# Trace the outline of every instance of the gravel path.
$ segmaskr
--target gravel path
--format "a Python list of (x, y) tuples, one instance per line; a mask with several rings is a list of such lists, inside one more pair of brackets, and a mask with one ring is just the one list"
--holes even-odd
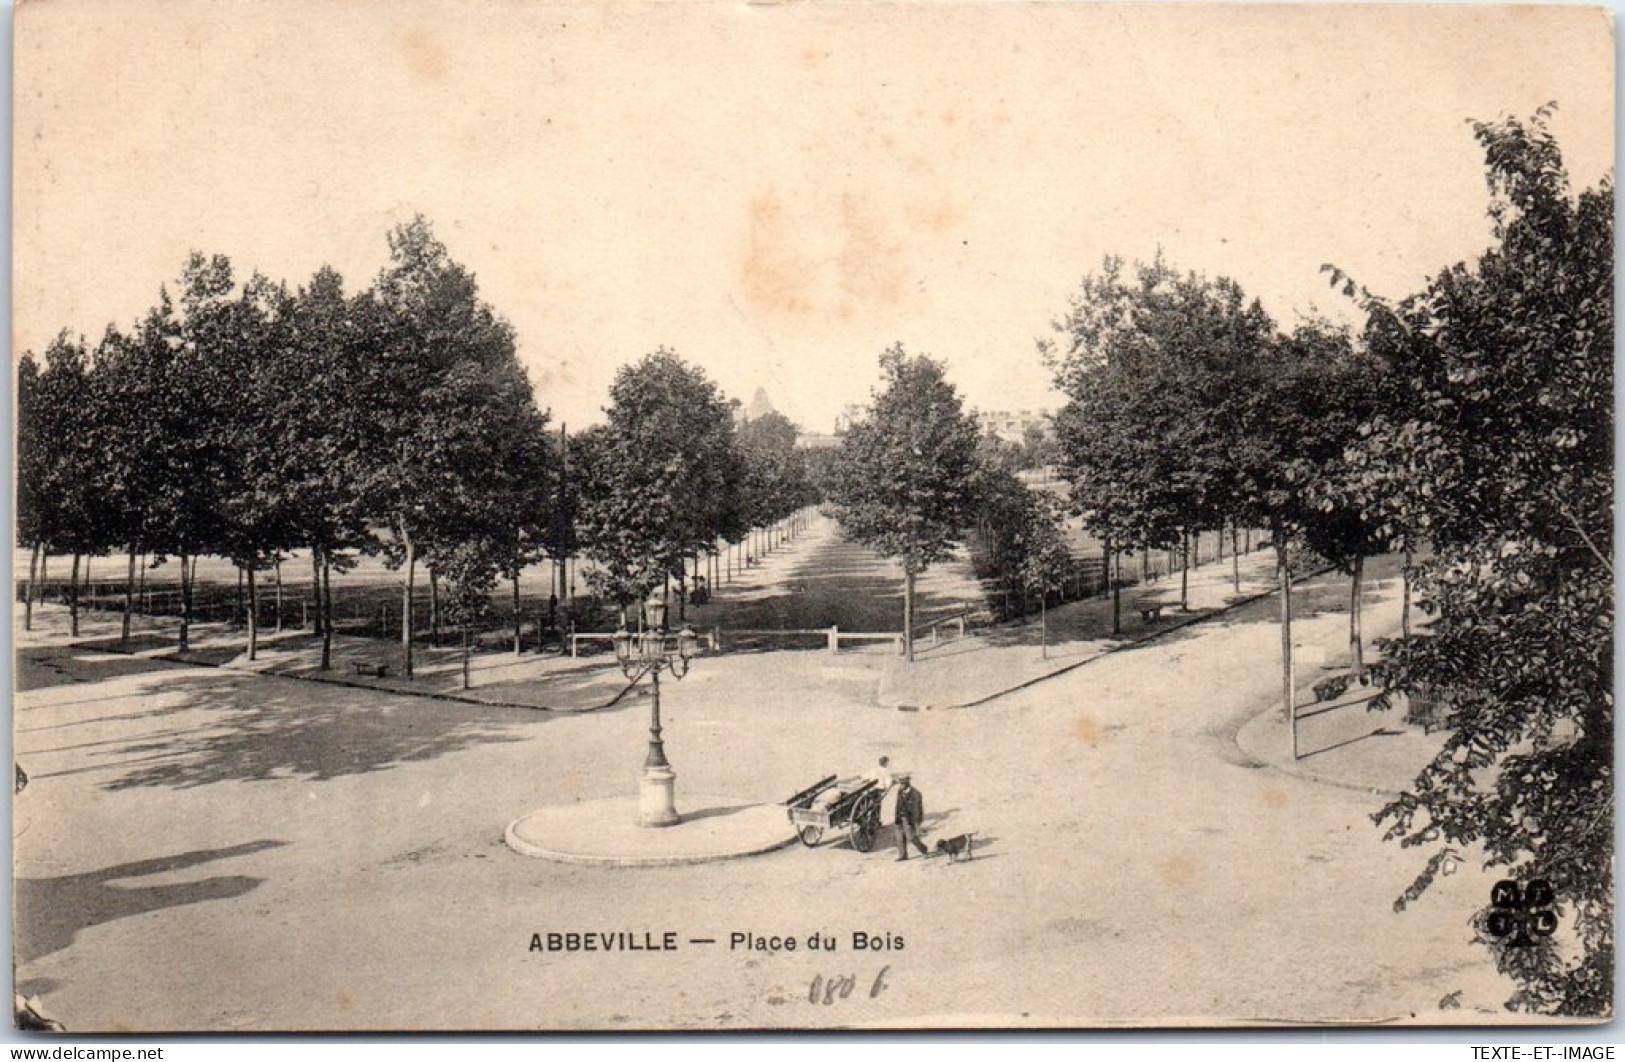
[[(874, 707), (873, 669), (859, 656), (767, 652), (702, 660), (684, 681), (663, 684), (667, 748), (684, 791), (780, 800), (827, 773), (858, 773), (884, 752), (913, 769), (927, 803), (927, 841), (975, 831), (974, 861), (895, 860), (889, 848), (860, 855), (838, 842), (721, 864), (645, 870), (574, 867), (521, 858), (502, 845), (503, 827), (539, 806), (630, 794), (644, 753), (647, 700), (631, 696), (609, 711), (567, 716), (482, 707), (22, 643), (20, 669), (38, 681), (16, 698), (16, 747), (32, 781), (16, 803), (17, 986), (75, 1030), (787, 1027), (1302, 1021), (1485, 1021), (1507, 992), (1467, 924), (1493, 877), (1463, 869), (1400, 916), (1390, 906), (1421, 862), (1418, 853), (1381, 843), (1368, 817), (1379, 798), (1262, 767), (1239, 752), (1230, 736), (1272, 703), (1277, 632), (1266, 616), (1243, 615), (1111, 656), (978, 710), (909, 713)], [(548, 934), (589, 933), (676, 934), (677, 950), (547, 952)], [(1347, 618), (1330, 611), (1299, 625), (1305, 643), (1336, 649)], [(855, 933), (894, 947), (854, 951)], [(810, 936), (834, 938), (834, 951), (807, 949)], [(772, 937), (797, 939), (797, 950), (771, 950)], [(737, 932), (766, 949), (729, 945)], [(1457, 991), (1461, 1009), (1435, 1009)]]

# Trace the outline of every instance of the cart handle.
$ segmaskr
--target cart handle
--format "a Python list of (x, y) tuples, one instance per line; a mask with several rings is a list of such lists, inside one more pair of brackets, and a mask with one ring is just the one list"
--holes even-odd
[(782, 803), (786, 805), (800, 805), (811, 800), (836, 782), (838, 775), (831, 774), (813, 785), (801, 791)]

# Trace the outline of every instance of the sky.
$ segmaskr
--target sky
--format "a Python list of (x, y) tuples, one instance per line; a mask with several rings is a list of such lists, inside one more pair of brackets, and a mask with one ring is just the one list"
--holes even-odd
[(1593, 186), (1614, 162), (1612, 17), (1606, 8), (999, 4), (435, 2), (30, 0), (17, 11), (15, 30), (13, 353), (41, 349), (63, 328), (96, 340), (108, 324), (132, 325), (195, 248), (297, 286), (328, 263), (357, 291), (387, 263), (387, 232), (421, 213), (513, 328), (540, 405), (573, 429), (599, 420), (616, 368), (667, 345), (743, 402), (764, 387), (776, 407), (811, 431), (829, 431), (844, 404), (865, 401), (879, 380), (878, 356), (893, 343), (943, 359), (970, 407), (986, 410), (1053, 408), (1062, 402), (1036, 349), (1081, 282), (1109, 254), (1234, 278), (1284, 326), (1313, 313), (1353, 318), (1319, 268), (1333, 262), (1378, 294), (1401, 296), (1489, 243), (1483, 161), (1468, 122), (1559, 104), (1553, 124), (1577, 187)]

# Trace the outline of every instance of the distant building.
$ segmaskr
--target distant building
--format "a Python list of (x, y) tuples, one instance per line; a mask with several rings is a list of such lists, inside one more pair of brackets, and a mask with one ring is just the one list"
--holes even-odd
[(867, 415), (867, 407), (854, 403), (848, 403), (843, 408), (840, 414), (835, 418), (834, 431), (835, 436), (844, 435), (853, 424), (864, 419)]
[(740, 411), (740, 420), (745, 421), (753, 421), (776, 411), (764, 388), (758, 386), (750, 402)]
[(1016, 411), (977, 411), (975, 415), (981, 433), (994, 435), (1003, 440), (1015, 443), (1022, 443), (1031, 429), (1038, 428), (1047, 437), (1053, 435), (1054, 427), (1052, 412), (1045, 410), (1020, 410)]
[(842, 445), (843, 436), (834, 434), (802, 433), (797, 435), (796, 444), (797, 448), (813, 450), (837, 448)]

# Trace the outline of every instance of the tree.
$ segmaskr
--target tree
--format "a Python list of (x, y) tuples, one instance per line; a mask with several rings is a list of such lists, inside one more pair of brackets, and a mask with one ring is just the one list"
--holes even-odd
[(314, 632), (322, 638), (321, 669), (332, 666), (331, 571), (354, 563), (345, 551), (369, 547), (367, 495), (376, 455), (387, 447), (375, 415), (376, 388), (382, 383), (373, 358), (383, 332), (383, 309), (371, 295), (345, 296), (341, 275), (324, 265), (292, 296), (289, 333), (275, 355), (269, 385), (278, 398), (261, 427), (274, 465), (274, 479), (291, 532), (290, 543), (303, 545), (310, 551)]
[(490, 614), (490, 598), (502, 559), (490, 550), (492, 543), (474, 539), (449, 547), (440, 558), (438, 569), (447, 581), (445, 605), (448, 620), (459, 633), (462, 647), (462, 687), (467, 690), (470, 685), (470, 665), (474, 632)]
[(62, 332), (45, 351), (43, 370), (36, 371), (31, 359), (25, 359), (20, 383), (26, 386), (27, 409), (20, 409), (19, 462), (19, 531), (31, 536), (28, 544), (47, 556), (52, 549), (66, 549), (73, 557), (68, 590), (71, 635), (79, 632), (79, 567), (82, 554), (103, 552), (107, 525), (106, 514), (97, 502), (94, 475), (98, 437), (92, 419), (92, 360), (84, 341)]
[(1530, 119), (1474, 123), (1486, 156), (1494, 244), (1474, 263), (1445, 268), (1418, 293), (1391, 307), (1335, 275), (1374, 315), (1375, 353), (1393, 365), (1412, 391), (1399, 416), (1374, 419), (1352, 462), (1363, 472), (1372, 516), (1427, 536), (1434, 553), (1417, 574), (1418, 606), (1432, 617), (1425, 629), (1383, 646), (1388, 658), (1374, 669), (1388, 696), (1439, 697), (1447, 708), (1448, 740), (1409, 790), (1375, 816), (1390, 839), (1432, 850), (1417, 879), (1395, 906), (1401, 909), (1470, 852), (1516, 881), (1549, 883), (1560, 918), (1556, 935), (1524, 949), (1491, 942), (1499, 968), (1517, 984), (1509, 1007), (1568, 1016), (1607, 1016), (1613, 992), (1613, 533), (1612, 529), (1613, 179), (1573, 196), (1545, 108)]
[[(1380, 521), (1369, 518), (1362, 508), (1363, 493), (1358, 484), (1359, 473), (1348, 461), (1348, 450), (1359, 437), (1360, 428), (1380, 411), (1383, 371), (1373, 358), (1357, 354), (1345, 330), (1318, 321), (1302, 325), (1284, 341), (1290, 349), (1288, 356), (1306, 366), (1305, 383), (1312, 386), (1318, 414), (1303, 448), (1308, 460), (1294, 462), (1290, 467), (1300, 481), (1305, 502), (1296, 515), (1297, 531), (1309, 549), (1332, 561), (1351, 578), (1349, 641), (1353, 676), (1365, 681), (1364, 644), (1361, 626), (1365, 559), (1387, 552), (1393, 541)], [(1300, 389), (1300, 402), (1308, 396)]]
[[(1064, 532), (1065, 511), (1056, 496), (1046, 491), (1034, 490), (1007, 469), (993, 466), (981, 469), (976, 488), (976, 539), (981, 570), (1003, 582), (1006, 600), (1013, 589), (1019, 596), (1023, 615), (1029, 609), (1029, 595), (1037, 597), (1040, 612), (1041, 652), (1047, 657), (1047, 609), (1050, 597), (1062, 588), (1073, 563)], [(1006, 615), (1016, 611), (1006, 607)]]
[(685, 558), (713, 547), (718, 538), (733, 540), (746, 528), (739, 494), (743, 470), (733, 424), (732, 406), (700, 369), (688, 365), (674, 352), (663, 347), (617, 372), (605, 425), (582, 434), (571, 455), (579, 457), (578, 535), (583, 549), (592, 555), (596, 567), (587, 577), (597, 591), (622, 606), (641, 600), (671, 577), (686, 578)]
[(526, 418), (534, 397), (515, 353), (513, 329), (479, 298), (475, 277), (453, 259), (422, 216), (390, 233), (391, 262), (375, 284), (376, 313), (368, 313), (372, 350), (365, 387), (369, 404), (365, 499), (374, 519), (387, 528), (383, 547), (389, 562), (403, 569), (402, 644), (405, 675), (412, 675), (416, 569), (421, 557), (437, 558), (473, 538), (492, 534), (492, 498), (502, 496), (509, 474), (511, 427)]
[[(284, 359), (291, 349), (298, 324), (295, 314), (298, 304), (285, 288), (255, 274), (244, 284), (241, 297), (225, 308), (232, 332), (211, 366), (221, 387), (217, 444), (223, 456), (224, 476), (219, 492), (220, 522), (216, 551), (231, 560), (247, 583), (247, 658), (256, 659), (259, 624), (257, 573), (271, 568), (277, 555), (299, 541), (298, 528), (302, 500), (291, 486), (279, 447), (290, 441), (271, 430), (288, 402), (282, 387)], [(307, 424), (306, 432), (320, 430), (321, 424)]]
[[(1337, 537), (1336, 519), (1344, 510), (1327, 512), (1320, 491), (1360, 429), (1349, 414), (1351, 377), (1357, 370), (1340, 360), (1347, 351), (1346, 343), (1317, 324), (1307, 324), (1265, 346), (1234, 383), (1239, 400), (1233, 404), (1234, 428), (1240, 438), (1233, 450), (1233, 479), (1227, 506), (1243, 526), (1269, 528), (1274, 546), (1281, 632), (1282, 701), (1287, 708), (1294, 756), (1298, 753), (1292, 635), (1292, 568), (1289, 545), (1315, 528), (1323, 541)], [(1364, 550), (1363, 538), (1338, 540), (1336, 549)]]
[(545, 415), (528, 403), (510, 408), (515, 417), (505, 425), (501, 438), (500, 467), (503, 473), (496, 490), (488, 497), (492, 542), (497, 556), (499, 573), (511, 583), (513, 648), (516, 656), (522, 653), (521, 574), (525, 567), (541, 559), (554, 545), (553, 533), (555, 528), (553, 508), (556, 503), (557, 485)]
[(885, 386), (875, 394), (867, 417), (851, 426), (843, 440), (835, 470), (833, 498), (837, 517), (848, 537), (900, 562), (904, 573), (903, 639), (906, 659), (912, 663), (915, 579), (931, 565), (947, 559), (973, 517), (974, 479), (977, 468), (978, 431), (974, 420), (965, 413), (957, 390), (946, 380), (944, 365), (924, 355), (909, 355), (898, 342), (879, 358)]
[(25, 352), (18, 366), (17, 393), (17, 414), (16, 525), (17, 545), (30, 550), (29, 570), (24, 592), (24, 630), (32, 630), (33, 604), (38, 587), (40, 558), (45, 547), (50, 519), (46, 512), (51, 457), (47, 441), (50, 437), (48, 413), (40, 383), (41, 369), (31, 352)]
[(234, 305), (232, 264), (226, 257), (191, 253), (179, 280), (179, 314), (163, 289), (158, 304), (143, 320), (137, 336), (140, 370), (150, 375), (153, 404), (147, 411), (151, 462), (146, 467), (155, 478), (144, 526), (158, 558), (173, 557), (180, 561), (181, 599), (180, 651), (188, 649), (195, 588), (195, 561), (200, 554), (220, 550), (225, 537), (223, 492), (231, 477), (228, 416), (242, 396), (241, 383), (230, 369), (243, 337), (242, 307)]
[(1058, 502), (1049, 495), (1034, 495), (1035, 504), (1023, 532), (1024, 551), (1019, 570), (1021, 581), (1027, 589), (1039, 595), (1041, 628), (1041, 654), (1047, 658), (1048, 639), (1047, 608), (1049, 597), (1061, 589), (1073, 562), (1065, 537), (1063, 524), (1064, 514)]
[(93, 418), (98, 432), (97, 459), (93, 467), (97, 492), (107, 521), (109, 544), (123, 544), (127, 560), (124, 612), (121, 625), (121, 641), (127, 643), (132, 633), (137, 562), (153, 545), (158, 510), (164, 503), (161, 492), (171, 471), (157, 465), (166, 443), (156, 435), (160, 428), (156, 414), (171, 397), (166, 374), (171, 352), (151, 318), (127, 335), (110, 326), (98, 348), (92, 383)]
[[(1128, 269), (1120, 259), (1107, 258), (1099, 272), (1086, 277), (1064, 315), (1054, 323), (1056, 334), (1039, 345), (1069, 403), (1056, 417), (1057, 444), (1074, 501), (1092, 532), (1107, 543), (1107, 569), (1122, 550), (1186, 549), (1191, 531), (1219, 527), (1234, 515), (1246, 463), (1257, 458), (1239, 426), (1261, 361), (1275, 344), (1274, 326), (1256, 301), (1249, 302), (1235, 281), (1179, 273), (1160, 258)], [(1108, 571), (1114, 590), (1114, 633), (1118, 627), (1117, 578)]]
[(805, 453), (796, 446), (798, 428), (777, 411), (770, 411), (740, 424), (736, 433), (742, 477), (739, 495), (741, 522), (750, 528), (764, 528), (786, 518), (811, 501), (812, 489)]

